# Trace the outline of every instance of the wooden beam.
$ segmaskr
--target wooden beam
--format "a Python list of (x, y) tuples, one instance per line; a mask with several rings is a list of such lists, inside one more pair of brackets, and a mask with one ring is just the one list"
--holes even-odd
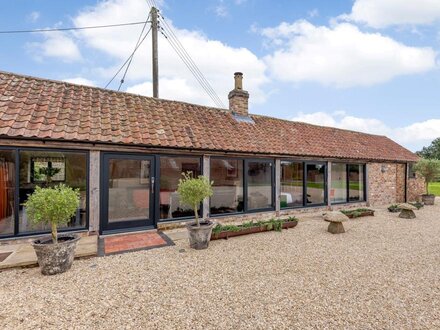
[(89, 231), (94, 232), (98, 232), (100, 223), (100, 174), (101, 170), (100, 165), (100, 151), (95, 150), (91, 150), (89, 160)]
[[(208, 178), (209, 181), (210, 179), (210, 156), (204, 155), (203, 158), (203, 175)], [(209, 218), (209, 214), (210, 208), (209, 198), (205, 198), (203, 202), (203, 215), (202, 215), (204, 219), (208, 219)]]

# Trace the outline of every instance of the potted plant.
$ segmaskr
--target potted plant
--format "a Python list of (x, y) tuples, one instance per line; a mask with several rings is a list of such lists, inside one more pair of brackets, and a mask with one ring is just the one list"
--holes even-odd
[(416, 163), (414, 168), (417, 173), (424, 177), (425, 181), (426, 190), (426, 194), (422, 194), (422, 202), (426, 205), (434, 205), (435, 199), (435, 194), (429, 194), (429, 183), (434, 181), (438, 177), (440, 176), (440, 160), (432, 159), (422, 159)]
[(50, 224), (51, 228), (51, 237), (47, 237), (35, 240), (32, 244), (36, 252), (38, 263), (41, 269), (42, 274), (47, 275), (51, 275), (67, 271), (71, 267), (74, 257), (76, 245), (80, 237), (76, 234), (62, 235), (58, 236), (57, 229), (57, 225), (68, 223), (76, 213), (80, 202), (79, 193), (79, 189), (73, 189), (62, 184), (54, 187), (42, 188), (37, 186), (35, 190), (28, 198), (25, 204), (28, 218), (35, 223), (41, 223)]
[(183, 178), (180, 178), (177, 191), (180, 197), (180, 203), (190, 207), (194, 210), (195, 218), (195, 222), (187, 224), (187, 227), (189, 235), (189, 239), (190, 247), (198, 250), (207, 248), (211, 237), (212, 230), (214, 223), (210, 221), (199, 221), (198, 211), (201, 203), (205, 198), (212, 196), (212, 184), (205, 176), (198, 176), (198, 178), (194, 178), (191, 172), (186, 173), (182, 173)]

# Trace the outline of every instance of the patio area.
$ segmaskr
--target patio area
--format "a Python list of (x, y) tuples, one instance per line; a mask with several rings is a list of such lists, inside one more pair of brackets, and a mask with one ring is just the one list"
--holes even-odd
[(175, 240), (176, 245), (163, 248), (90, 259), (76, 260), (71, 270), (64, 274), (48, 277), (40, 275), (38, 268), (4, 270), (0, 272), (0, 329), (33, 329), (37, 328), (60, 329), (70, 328), (115, 329), (145, 328), (158, 329), (256, 329), (361, 328), (365, 329), (404, 328), (440, 328), (440, 206), (435, 205), (416, 211), (417, 219), (412, 220), (402, 219), (384, 209), (377, 210), (375, 217), (365, 217), (344, 222), (346, 234), (332, 235), (326, 231), (327, 225), (317, 214), (304, 216), (296, 228), (277, 232), (270, 232), (211, 242), (209, 249), (204, 251), (190, 250), (185, 239)]

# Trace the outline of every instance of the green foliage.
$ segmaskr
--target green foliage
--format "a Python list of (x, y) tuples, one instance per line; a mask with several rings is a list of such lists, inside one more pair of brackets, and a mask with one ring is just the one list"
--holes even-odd
[(440, 196), (440, 182), (430, 182), (429, 185), (428, 190), (429, 188), (429, 193), (432, 194), (437, 195), (435, 196)]
[(217, 224), (213, 229), (213, 234), (218, 234), (222, 232), (238, 232), (249, 228), (253, 228), (257, 227), (261, 228), (265, 228), (270, 231), (270, 230), (281, 231), (284, 223), (291, 222), (299, 220), (294, 217), (290, 217), (286, 219), (271, 219), (263, 221), (256, 221), (258, 222), (251, 221), (245, 222), (239, 225), (235, 225), (229, 224), (225, 225)]
[(422, 159), (416, 163), (414, 167), (414, 170), (422, 176), (424, 177), (426, 186), (426, 193), (429, 194), (429, 189), (428, 191), (429, 183), (435, 181), (439, 176), (440, 178), (440, 160), (434, 159)]
[(393, 204), (388, 207), (388, 211), (393, 213), (400, 212), (401, 210), (398, 205), (399, 204)]
[(418, 210), (422, 208), (423, 208), (424, 204), (419, 202), (411, 202), (408, 204), (415, 206)]
[(55, 244), (57, 240), (57, 227), (58, 225), (67, 223), (75, 214), (79, 206), (80, 200), (79, 190), (68, 187), (63, 184), (58, 185), (58, 186), (47, 188), (36, 187), (35, 191), (30, 195), (24, 205), (25, 205), (28, 218), (35, 223), (43, 223), (50, 224), (52, 228), (52, 238)]
[(355, 218), (362, 216), (365, 212), (373, 212), (373, 210), (366, 208), (357, 208), (359, 209), (347, 210), (343, 210), (339, 211), (346, 215), (349, 216), (349, 215)]
[(435, 159), (440, 160), (440, 138), (436, 138), (428, 147), (423, 147), (423, 149), (416, 153), (420, 156), (427, 159)]
[(194, 178), (191, 172), (186, 173), (182, 173), (183, 178), (180, 178), (177, 191), (180, 197), (180, 203), (194, 208), (195, 216), (197, 226), (199, 226), (198, 211), (200, 204), (204, 199), (209, 197), (213, 195), (212, 187), (212, 183), (207, 178), (203, 176), (199, 176), (198, 178)]

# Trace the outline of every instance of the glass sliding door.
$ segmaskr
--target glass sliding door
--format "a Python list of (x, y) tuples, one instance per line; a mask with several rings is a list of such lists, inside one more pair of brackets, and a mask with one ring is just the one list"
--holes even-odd
[(326, 168), (325, 164), (317, 163), (306, 163), (306, 205), (310, 206), (313, 205), (318, 205), (326, 203), (325, 183), (326, 177)]
[(343, 203), (347, 202), (347, 165), (343, 163), (332, 163), (331, 168), (331, 180), (330, 199), (332, 203)]
[(149, 156), (104, 154), (103, 159), (103, 164), (104, 168), (102, 180), (103, 195), (102, 193), (103, 230), (124, 229), (138, 227), (146, 227), (154, 225), (153, 209), (154, 201), (153, 197), (154, 189), (154, 165), (153, 158)]
[(280, 180), (281, 185), (280, 206), (282, 208), (286, 208), (299, 207), (303, 206), (303, 192), (304, 188), (303, 179), (303, 175), (304, 167), (302, 162), (285, 161), (281, 161), (281, 167)]
[(246, 168), (247, 195), (246, 193), (247, 201), (247, 210), (272, 209), (273, 207), (273, 162), (270, 160), (245, 160)]
[(217, 214), (232, 213), (243, 212), (244, 208), (243, 193), (243, 159), (211, 158), (210, 163), (210, 179), (213, 183), (213, 194), (210, 200), (210, 214), (214, 215)]

